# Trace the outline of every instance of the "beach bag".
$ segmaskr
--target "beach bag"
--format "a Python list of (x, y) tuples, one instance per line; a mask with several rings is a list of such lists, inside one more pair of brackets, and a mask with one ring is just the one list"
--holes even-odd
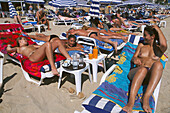
[(105, 63), (106, 67), (105, 65), (106, 69), (106, 72), (114, 63), (115, 65), (118, 60), (116, 60), (112, 58), (110, 57), (112, 56), (108, 57), (108, 54), (105, 59)]

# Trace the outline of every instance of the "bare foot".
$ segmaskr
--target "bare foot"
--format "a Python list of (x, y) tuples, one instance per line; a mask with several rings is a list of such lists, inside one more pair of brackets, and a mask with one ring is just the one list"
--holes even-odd
[(122, 37), (122, 40), (126, 43), (128, 41), (128, 37), (124, 37), (126, 36)]
[(39, 35), (39, 33), (35, 33), (35, 35)]
[(152, 113), (152, 111), (149, 104), (149, 97), (145, 96), (144, 95), (143, 102), (143, 107), (144, 111), (148, 113)]
[(55, 75), (60, 76), (57, 70), (58, 69), (52, 69), (52, 73)]
[(127, 105), (122, 108), (122, 110), (128, 113), (132, 113), (132, 108), (133, 108), (132, 104), (130, 104), (128, 103)]
[(112, 45), (115, 49), (115, 53), (117, 53), (117, 47), (118, 43), (116, 42), (112, 42)]

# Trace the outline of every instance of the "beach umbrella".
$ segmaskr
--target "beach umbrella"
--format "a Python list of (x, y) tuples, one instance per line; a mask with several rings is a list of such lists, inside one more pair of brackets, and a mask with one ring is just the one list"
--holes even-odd
[(90, 7), (89, 16), (94, 17), (99, 17), (99, 15), (100, 7), (99, 9), (100, 5), (99, 2), (101, 1), (98, 0), (92, 0), (91, 6)]
[(45, 1), (43, 0), (25, 0), (26, 4), (27, 3), (40, 4), (45, 4)]
[(54, 7), (76, 7), (77, 6), (77, 2), (74, 0), (53, 0), (49, 2), (49, 6), (50, 5)]
[(122, 2), (122, 0), (100, 0), (100, 4), (104, 3), (107, 4), (121, 4)]
[(87, 1), (83, 0), (76, 0), (78, 8), (79, 7), (90, 7), (90, 5), (87, 5)]
[(9, 10), (11, 19), (12, 18), (15, 18), (13, 17), (18, 15), (15, 8), (10, 0), (8, 0)]

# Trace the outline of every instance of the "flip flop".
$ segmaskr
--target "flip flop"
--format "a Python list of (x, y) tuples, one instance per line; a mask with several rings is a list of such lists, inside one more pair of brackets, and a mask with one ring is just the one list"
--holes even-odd
[(76, 95), (76, 92), (72, 87), (68, 88), (63, 86), (62, 88), (62, 92), (66, 92), (70, 94), (68, 95)]
[(78, 95), (70, 95), (70, 100), (71, 102), (84, 100), (86, 97), (86, 96), (81, 92), (80, 91)]

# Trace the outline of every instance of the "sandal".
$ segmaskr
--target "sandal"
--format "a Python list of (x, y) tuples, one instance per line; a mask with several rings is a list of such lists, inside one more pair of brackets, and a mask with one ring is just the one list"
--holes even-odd
[(71, 102), (76, 101), (80, 101), (85, 99), (87, 97), (81, 92), (80, 91), (78, 95), (70, 95), (70, 100)]
[(62, 88), (62, 92), (66, 92), (70, 94), (68, 95), (76, 95), (76, 92), (72, 87), (68, 88), (63, 86)]

